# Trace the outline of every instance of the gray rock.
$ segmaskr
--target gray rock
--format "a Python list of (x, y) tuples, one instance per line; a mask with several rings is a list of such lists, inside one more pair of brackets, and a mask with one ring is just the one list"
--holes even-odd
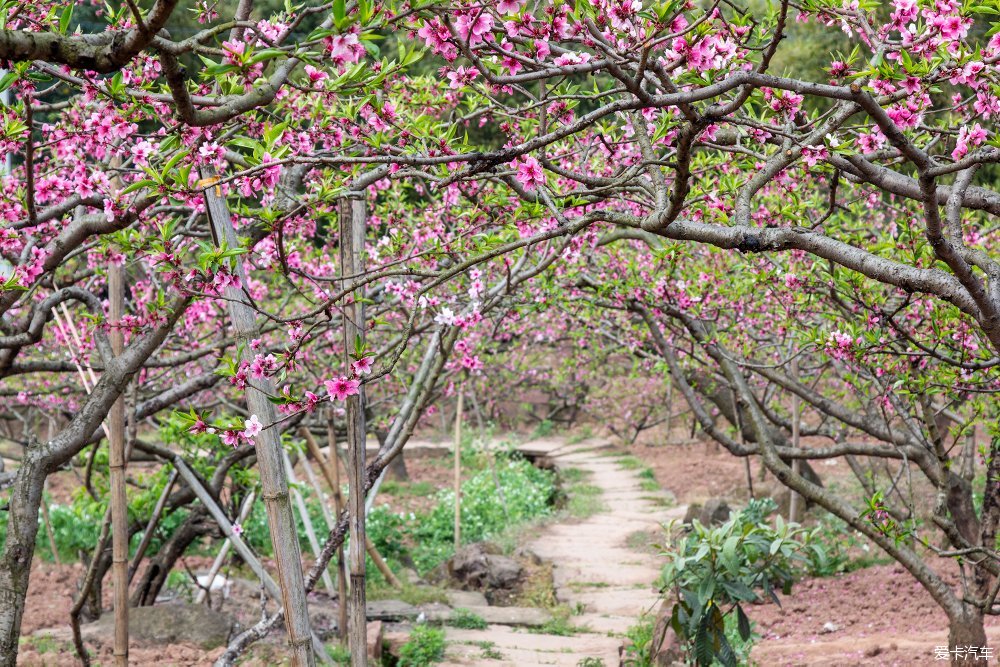
[(521, 546), (514, 551), (514, 557), (528, 562), (535, 566), (543, 564), (543, 559), (533, 551), (527, 547)]
[[(226, 645), (232, 630), (233, 622), (229, 616), (203, 605), (183, 604), (166, 604), (133, 608), (129, 610), (129, 637), (137, 641), (155, 644), (172, 644), (180, 642), (193, 643), (206, 650)], [(114, 614), (105, 614), (97, 621), (80, 627), (83, 638), (108, 643), (113, 642), (114, 628)]]
[(488, 606), (488, 602), (485, 596), (481, 593), (477, 591), (465, 591), (453, 589), (445, 590), (445, 594), (449, 604), (453, 607), (484, 607)]
[(702, 522), (706, 525), (717, 525), (722, 524), (728, 521), (732, 512), (729, 506), (725, 500), (717, 498), (707, 500), (702, 511)]
[(728, 521), (732, 513), (728, 504), (724, 499), (718, 498), (713, 498), (706, 501), (704, 504), (693, 503), (689, 505), (684, 520), (684, 524), (691, 524), (696, 519), (705, 526), (720, 525)]
[(690, 525), (695, 519), (701, 521), (701, 513), (703, 506), (699, 503), (690, 503), (687, 508), (683, 521), (684, 524)]
[(445, 563), (438, 573), (439, 579), (449, 580), (464, 590), (474, 590), (487, 592), (498, 590), (512, 590), (518, 587), (524, 570), (517, 561), (499, 554), (499, 548), (488, 543), (475, 543), (459, 549), (452, 558)]

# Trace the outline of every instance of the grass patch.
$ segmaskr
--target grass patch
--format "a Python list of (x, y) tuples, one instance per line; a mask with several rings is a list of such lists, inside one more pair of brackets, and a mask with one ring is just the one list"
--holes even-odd
[(559, 470), (559, 479), (565, 484), (571, 484), (580, 482), (589, 477), (589, 473), (579, 468), (564, 468)]
[(603, 492), (599, 487), (587, 484), (576, 484), (567, 489), (568, 498), (565, 508), (570, 515), (576, 518), (587, 518), (605, 510), (606, 506), (601, 497)]
[(585, 632), (589, 630), (586, 626), (578, 626), (572, 623), (571, 617), (574, 613), (579, 614), (585, 610), (578, 604), (575, 608), (571, 608), (565, 605), (559, 605), (549, 611), (552, 613), (553, 618), (545, 624), (538, 628), (536, 632), (540, 634), (547, 634), (561, 636), (572, 636), (581, 632)]
[(658, 482), (654, 479), (640, 479), (640, 487), (642, 491), (649, 492), (659, 491), (661, 487)]
[(351, 664), (351, 655), (349, 650), (344, 646), (337, 644), (327, 646), (327, 653), (331, 659), (332, 663), (336, 665), (342, 665), (347, 666)]
[(380, 492), (390, 496), (399, 497), (407, 497), (428, 496), (434, 494), (437, 490), (435, 486), (431, 483), (426, 481), (420, 481), (408, 483), (403, 483), (393, 480), (388, 480), (381, 487)]
[(601, 499), (603, 492), (601, 488), (587, 482), (591, 475), (589, 471), (577, 468), (568, 468), (559, 470), (559, 480), (562, 498), (559, 504), (566, 513), (575, 518), (587, 518), (602, 511), (607, 508)]
[(627, 455), (619, 455), (617, 462), (620, 466), (628, 470), (635, 470), (648, 469), (648, 466), (641, 460), (635, 456), (626, 454)]
[(40, 654), (59, 653), (67, 651), (71, 648), (69, 644), (52, 637), (51, 636), (34, 636), (20, 639), (21, 646), (28, 646)]
[(446, 623), (450, 626), (463, 629), (470, 629), (479, 630), (487, 628), (488, 624), (486, 620), (468, 609), (460, 608), (455, 608)]
[(640, 530), (629, 534), (626, 539), (626, 546), (630, 549), (646, 553), (661, 553), (663, 548), (660, 544), (663, 538), (662, 534), (651, 531), (644, 531)]
[(603, 582), (571, 582), (567, 585), (575, 592), (580, 592), (584, 590), (595, 589), (601, 589), (610, 587), (610, 584)]
[(496, 648), (496, 643), (489, 641), (478, 641), (470, 643), (480, 648), (481, 652), (481, 658), (489, 660), (501, 660), (505, 659), (504, 654)]
[(446, 644), (444, 629), (425, 625), (417, 625), (413, 629), (407, 642), (401, 646), (399, 658), (398, 667), (424, 667), (443, 661)]
[(399, 590), (385, 584), (374, 584), (369, 586), (366, 591), (368, 599), (375, 600), (396, 599), (414, 606), (432, 603), (447, 603), (447, 597), (443, 588), (429, 585), (415, 585), (403, 580), (403, 586)]
[(536, 568), (530, 568), (517, 599), (517, 606), (534, 607), (550, 610), (559, 606), (556, 598), (552, 572), (552, 563), (544, 563)]

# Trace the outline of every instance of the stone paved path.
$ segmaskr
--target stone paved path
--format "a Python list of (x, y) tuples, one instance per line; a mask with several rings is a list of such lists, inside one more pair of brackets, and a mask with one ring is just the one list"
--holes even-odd
[[(655, 610), (658, 595), (652, 584), (659, 575), (659, 559), (649, 552), (631, 548), (627, 544), (629, 535), (641, 531), (657, 532), (661, 524), (673, 518), (683, 519), (686, 507), (665, 508), (655, 499), (668, 497), (666, 493), (643, 491), (637, 471), (626, 469), (609, 455), (608, 442), (594, 439), (573, 444), (557, 439), (528, 442), (521, 450), (549, 456), (559, 468), (577, 468), (591, 473), (586, 482), (602, 489), (603, 510), (587, 519), (571, 519), (547, 526), (527, 547), (552, 564), (557, 600), (583, 612), (570, 617), (570, 623), (584, 629), (569, 636), (536, 633), (504, 626), (490, 626), (483, 630), (446, 629), (449, 642), (446, 665), (502, 665), (506, 666), (555, 665), (574, 667), (587, 658), (601, 659), (606, 667), (618, 666), (623, 633), (645, 612)], [(482, 642), (492, 642), (502, 658), (484, 656)]]

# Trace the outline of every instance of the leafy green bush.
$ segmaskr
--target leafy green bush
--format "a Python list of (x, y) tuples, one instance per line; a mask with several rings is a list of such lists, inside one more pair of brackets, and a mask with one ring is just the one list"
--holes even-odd
[[(550, 513), (555, 493), (554, 473), (536, 468), (522, 458), (505, 454), (498, 455), (492, 471), (481, 456), (477, 463), (478, 471), (462, 483), (461, 520), (462, 542), (476, 542), (496, 537), (510, 527)], [(368, 518), (368, 531), (383, 557), (397, 561), (410, 557), (420, 571), (427, 571), (451, 556), (454, 549), (454, 491), (448, 489), (437, 492), (435, 506), (426, 513), (395, 514), (386, 506), (374, 507)]]
[(413, 630), (407, 642), (401, 646), (399, 658), (398, 667), (424, 667), (442, 661), (444, 657), (446, 643), (443, 629), (425, 625), (416, 625)]
[[(767, 508), (756, 503), (719, 527), (706, 527), (695, 520), (690, 534), (676, 537), (666, 550), (671, 559), (664, 568), (663, 579), (674, 600), (670, 623), (696, 664), (707, 666), (717, 661), (728, 667), (740, 664), (731, 636), (738, 637), (741, 642), (749, 642), (752, 637), (751, 624), (742, 603), (758, 601), (760, 592), (777, 602), (776, 589), (788, 593), (792, 583), (795, 563), (805, 561), (810, 535), (796, 524), (786, 524), (780, 516), (776, 516), (774, 526), (759, 520)], [(735, 616), (736, 634), (732, 633), (732, 621), (726, 619)]]

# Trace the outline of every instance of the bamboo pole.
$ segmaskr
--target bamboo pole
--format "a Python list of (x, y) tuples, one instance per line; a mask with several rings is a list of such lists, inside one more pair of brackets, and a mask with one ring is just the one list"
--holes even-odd
[[(289, 456), (283, 448), (282, 453), (291, 490), (311, 548), (315, 557), (319, 559), (321, 548), (310, 517), (308, 513), (308, 508), (300, 491), (296, 488), (297, 480)], [(336, 592), (336, 588), (330, 576), (328, 571), (324, 570), (322, 574), (323, 583), (329, 595), (333, 596)]]
[[(201, 604), (210, 591), (211, 585), (220, 569), (224, 560), (232, 546), (232, 540), (226, 539), (223, 543), (209, 571), (208, 578), (208, 586), (199, 590), (195, 600), (195, 604)], [(240, 511), (238, 518), (239, 524), (245, 522), (256, 498), (256, 491), (251, 491), (245, 499)]]
[[(232, 544), (234, 548), (243, 560), (258, 577), (262, 582), (267, 593), (275, 600), (281, 600), (283, 596), (281, 589), (244, 541), (232, 530), (232, 526), (229, 520), (210, 494), (187, 464), (179, 455), (175, 455), (171, 461), (180, 475), (189, 486), (197, 497), (205, 506), (224, 534)], [(325, 653), (322, 643), (316, 635), (310, 630), (309, 638), (310, 653), (319, 656), (323, 662), (329, 662), (329, 658)], [(283, 608), (287, 622), (287, 608)]]
[(61, 562), (56, 543), (49, 511), (49, 506), (48, 499), (44, 497), (47, 490), (47, 478), (43, 483), (43, 493), (41, 505), (41, 510), (46, 529), (48, 539), (53, 558), (56, 565), (61, 565)]
[[(129, 661), (128, 652), (128, 548), (129, 539), (126, 490), (125, 481), (125, 398), (120, 394), (112, 407), (108, 417), (109, 431), (109, 448), (110, 502), (112, 517), (112, 568), (114, 591), (114, 664), (118, 667), (126, 667)], [(110, 340), (114, 355), (119, 356), (124, 352), (124, 341), (121, 326), (124, 304), (124, 267), (112, 260), (108, 268)]]
[[(367, 667), (367, 635), (365, 581), (365, 519), (366, 427), (364, 409), (365, 390), (362, 384), (357, 395), (349, 396), (346, 401), (348, 498), (349, 533), (350, 538), (348, 558), (350, 570), (350, 604), (348, 608), (348, 645), (351, 655), (352, 667)], [(362, 258), (366, 234), (366, 213), (363, 193), (354, 192), (340, 201), (340, 237), (341, 275), (346, 289), (349, 279), (354, 279), (364, 271)], [(345, 366), (350, 367), (351, 353), (357, 341), (363, 344), (366, 326), (362, 290), (358, 289), (352, 293), (344, 309), (344, 326)]]
[[(800, 445), (800, 413), (801, 409), (800, 404), (800, 399), (797, 393), (792, 392), (791, 396), (792, 408), (791, 422), (792, 430), (792, 447), (797, 449)], [(789, 522), (796, 522), (800, 511), (801, 497), (794, 489), (790, 489), (789, 518)], [(792, 381), (797, 382), (799, 376), (797, 359), (793, 358), (791, 362)], [(793, 475), (800, 475), (801, 459), (793, 458), (791, 466)]]
[[(339, 476), (339, 470), (338, 457), (336, 453), (336, 440), (334, 426), (333, 408), (327, 410), (328, 420), (327, 439), (333, 463), (324, 456), (312, 435), (305, 426), (300, 429), (310, 452), (320, 465), (320, 469), (333, 493), (335, 514), (339, 517), (343, 508), (343, 502)], [(347, 575), (342, 544), (337, 550), (338, 618), (337, 630), (339, 639), (342, 645), (347, 640)]]
[[(261, 484), (261, 496), (265, 502), (285, 617), (291, 664), (295, 667), (312, 667), (316, 660), (309, 621), (300, 551), (281, 451), (281, 445), (274, 406), (269, 399), (277, 393), (273, 383), (269, 378), (249, 380), (246, 392), (248, 408), (266, 427), (256, 438), (256, 451)], [(251, 363), (253, 359), (250, 341), (260, 336), (255, 319), (255, 309), (244, 289), (230, 286), (225, 290), (231, 322), (241, 350), (242, 362)], [(198, 185), (205, 188), (204, 196), (216, 246), (226, 245), (231, 249), (240, 247), (226, 201), (216, 178), (209, 176)], [(242, 286), (246, 284), (246, 276), (240, 256), (233, 257), (235, 272)]]
[[(368, 534), (366, 532), (366, 552), (389, 585), (395, 588), (401, 588), (402, 584), (389, 567)], [(323, 501), (323, 493), (312, 467), (307, 457), (301, 457), (303, 468), (310, 483), (319, 498)], [(326, 526), (331, 532), (335, 527), (335, 521), (324, 500), (320, 505)], [(327, 479), (328, 485), (331, 480)]]
[(463, 408), (463, 392), (461, 386), (458, 391), (454, 433), (454, 494), (455, 498), (454, 507), (454, 548), (457, 553), (461, 543), (461, 458), (461, 428)]

